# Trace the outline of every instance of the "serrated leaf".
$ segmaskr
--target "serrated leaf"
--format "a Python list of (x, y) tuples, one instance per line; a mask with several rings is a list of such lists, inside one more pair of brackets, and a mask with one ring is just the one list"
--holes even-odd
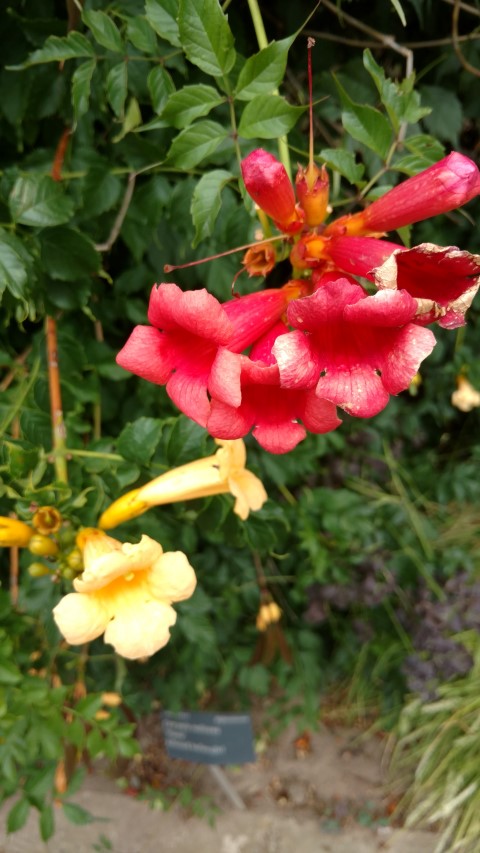
[(28, 799), (23, 797), (18, 800), (9, 812), (7, 818), (7, 833), (12, 833), (21, 829), (26, 824), (31, 807)]
[(385, 116), (376, 109), (370, 106), (357, 104), (352, 100), (338, 79), (334, 78), (340, 97), (342, 105), (342, 123), (346, 131), (355, 139), (377, 154), (385, 160), (392, 141), (392, 129)]
[(228, 137), (228, 130), (213, 121), (204, 121), (184, 129), (175, 138), (168, 152), (167, 162), (181, 169), (190, 169), (197, 165), (205, 158), (214, 152), (222, 141)]
[(196, 85), (185, 86), (180, 90), (171, 95), (166, 105), (161, 117), (175, 127), (179, 129), (191, 124), (195, 119), (208, 114), (212, 109), (225, 101), (225, 99), (216, 89), (207, 85), (200, 84)]
[(108, 73), (106, 80), (106, 93), (107, 99), (113, 111), (117, 117), (123, 117), (125, 102), (127, 95), (127, 87), (128, 83), (127, 70), (127, 63), (123, 61), (112, 67)]
[(278, 42), (273, 42), (265, 48), (247, 59), (239, 75), (235, 89), (235, 98), (239, 100), (249, 100), (258, 95), (271, 93), (283, 79), (285, 71), (289, 49), (295, 38), (295, 34)]
[(93, 822), (94, 818), (90, 813), (80, 806), (74, 803), (62, 802), (63, 811), (67, 819), (72, 823), (76, 825), (84, 825)]
[(223, 12), (218, 0), (180, 0), (179, 5), (178, 20), (179, 32), (182, 46), (189, 60), (207, 74), (214, 76), (221, 76), (228, 73), (235, 63), (236, 55), (233, 35), (226, 16)]
[(13, 220), (18, 223), (35, 227), (53, 226), (63, 224), (69, 220), (73, 212), (73, 201), (66, 196), (63, 185), (49, 177), (35, 174), (24, 177), (20, 177), (16, 180), (9, 197), (9, 206)]
[(175, 90), (175, 86), (169, 73), (161, 66), (155, 66), (149, 73), (147, 79), (147, 83), (152, 103), (153, 108), (158, 115), (160, 115), (169, 97)]
[(191, 209), (192, 218), (195, 228), (195, 235), (193, 243), (193, 247), (212, 233), (221, 205), (221, 193), (224, 187), (234, 176), (226, 170), (214, 170), (205, 174), (197, 184), (193, 194)]
[(144, 16), (137, 16), (134, 18), (129, 18), (127, 28), (127, 38), (137, 49), (148, 55), (152, 55), (156, 53), (157, 49), (157, 41), (156, 36), (149, 21)]
[(147, 417), (142, 417), (129, 424), (122, 430), (117, 442), (117, 450), (124, 458), (141, 465), (149, 462), (160, 439), (162, 430), (162, 422), (158, 419)]
[(90, 239), (78, 231), (68, 227), (58, 227), (43, 230), (39, 236), (41, 247), (41, 255), (44, 268), (50, 277), (64, 281), (75, 281), (84, 276), (98, 272), (100, 265), (100, 256)]
[(46, 842), (52, 837), (55, 831), (55, 821), (53, 807), (49, 804), (45, 804), (40, 812), (39, 823), (40, 834), (43, 841)]
[(112, 19), (104, 11), (98, 11), (90, 10), (82, 12), (82, 20), (90, 30), (96, 41), (101, 45), (111, 51), (123, 53), (125, 48), (122, 37), (118, 28)]
[(71, 90), (72, 94), (72, 102), (76, 121), (88, 111), (92, 77), (96, 67), (96, 59), (91, 59), (83, 63), (77, 68), (72, 76)]
[(333, 149), (322, 149), (319, 156), (325, 161), (326, 165), (340, 173), (343, 176), (352, 184), (358, 185), (361, 181), (362, 176), (364, 172), (364, 165), (356, 162), (354, 153), (341, 148)]
[(291, 130), (308, 106), (292, 106), (282, 97), (275, 95), (258, 95), (245, 106), (239, 123), (238, 130), (239, 135), (247, 139), (257, 138), (268, 139), (284, 135)]
[(15, 235), (11, 235), (0, 228), (0, 298), (6, 288), (15, 298), (20, 298), (23, 294), (25, 286), (28, 280), (27, 259), (29, 257), (21, 241)]
[(31, 53), (23, 63), (13, 66), (8, 66), (6, 70), (18, 70), (40, 64), (51, 62), (59, 62), (75, 58), (89, 57), (93, 57), (95, 54), (94, 48), (88, 39), (82, 34), (76, 31), (72, 31), (66, 37), (50, 36), (47, 39), (43, 47)]
[(181, 45), (177, 20), (178, 6), (178, 0), (146, 0), (145, 7), (145, 14), (147, 19), (157, 34), (175, 47), (180, 47)]

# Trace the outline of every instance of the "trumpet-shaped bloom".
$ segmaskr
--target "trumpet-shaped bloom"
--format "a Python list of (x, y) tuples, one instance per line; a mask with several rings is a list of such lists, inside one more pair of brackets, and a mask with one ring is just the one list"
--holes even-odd
[(253, 435), (262, 447), (269, 452), (278, 454), (290, 451), (306, 436), (307, 429), (314, 433), (324, 433), (334, 430), (341, 422), (337, 417), (335, 404), (317, 397), (313, 390), (299, 390), (280, 387), (280, 372), (272, 352), (272, 347), (276, 339), (287, 331), (285, 324), (280, 322), (253, 347), (250, 356), (234, 356), (236, 363), (232, 366), (232, 354), (220, 351), (217, 360), (216, 370), (230, 374), (232, 387), (237, 390), (237, 405), (231, 405), (226, 401), (213, 398), (207, 428), (211, 433), (224, 438), (233, 439), (245, 436), (253, 427)]
[(465, 204), (480, 193), (480, 173), (475, 163), (460, 153), (452, 152), (448, 156), (416, 175), (402, 182), (358, 213), (344, 216), (330, 224), (324, 232), (328, 235), (345, 235), (356, 236), (391, 231), (455, 209)]
[(177, 407), (201, 426), (205, 426), (210, 410), (208, 387), (210, 371), (219, 347), (228, 346), (233, 352), (240, 352), (250, 345), (282, 316), (289, 301), (306, 288), (301, 281), (278, 289), (262, 291), (233, 299), (223, 305), (204, 289), (197, 291), (183, 292), (176, 284), (166, 283), (153, 287), (147, 316), (152, 326), (139, 325), (135, 328), (116, 359), (118, 364), (147, 380), (165, 386), (168, 394)]
[(53, 610), (54, 619), (68, 643), (75, 645), (91, 641), (104, 634), (104, 640), (112, 645), (118, 654), (131, 660), (152, 655), (166, 644), (170, 638), (170, 628), (176, 623), (176, 614), (171, 604), (187, 599), (193, 594), (196, 584), (195, 574), (183, 552), (164, 552), (160, 544), (144, 535), (138, 544), (122, 543), (99, 531), (93, 531), (86, 538), (84, 553), (84, 573), (74, 581), (75, 592), (67, 594)]
[(470, 412), (475, 408), (480, 407), (480, 393), (468, 380), (465, 376), (459, 375), (457, 378), (457, 389), (451, 394), (451, 404), (463, 412)]
[(281, 385), (292, 388), (316, 388), (316, 393), (320, 398), (329, 400), (357, 417), (367, 417), (375, 415), (385, 407), (391, 394), (397, 394), (408, 387), (421, 362), (432, 351), (435, 341), (432, 332), (411, 322), (417, 311), (417, 301), (405, 291), (380, 291), (371, 297), (358, 285), (350, 283), (347, 279), (340, 278), (336, 281), (328, 281), (310, 296), (291, 303), (288, 310), (288, 321), (297, 331), (279, 337), (272, 348), (279, 366)]
[(0, 517), (0, 547), (27, 547), (35, 531), (32, 527), (19, 520), (8, 517)]
[(249, 512), (260, 509), (267, 498), (263, 484), (254, 474), (246, 469), (246, 450), (243, 441), (227, 441), (216, 439), (221, 448), (211, 456), (202, 458), (171, 470), (149, 482), (144, 486), (131, 491), (116, 501), (102, 514), (99, 524), (102, 529), (109, 529), (127, 520), (140, 515), (152, 507), (185, 500), (191, 500), (218, 494), (230, 493), (236, 498), (234, 512), (244, 520), (248, 517)]

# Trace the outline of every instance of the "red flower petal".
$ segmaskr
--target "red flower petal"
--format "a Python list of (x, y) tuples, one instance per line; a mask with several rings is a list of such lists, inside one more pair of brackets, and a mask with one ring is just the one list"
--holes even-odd
[(404, 290), (417, 299), (428, 301), (420, 310), (425, 313), (418, 314), (418, 322), (429, 323), (438, 320), (439, 325), (448, 328), (454, 328), (465, 324), (464, 316), (480, 286), (480, 256), (470, 254), (455, 247), (439, 247), (433, 244), (425, 243), (411, 249), (392, 254), (384, 264), (374, 271), (375, 284), (380, 288)]
[[(312, 374), (317, 375), (316, 396), (330, 401), (359, 417), (373, 416), (383, 409), (388, 401), (389, 393), (397, 393), (406, 388), (417, 371), (421, 360), (432, 351), (435, 341), (433, 335), (424, 333), (430, 331), (408, 322), (415, 313), (415, 301), (408, 293), (398, 292), (396, 300), (367, 296), (362, 288), (343, 279), (322, 285), (312, 296), (291, 303), (288, 312), (290, 322), (308, 333), (297, 331), (293, 344), (289, 340), (295, 333), (282, 335), (273, 348), (279, 364), (282, 386), (298, 387), (303, 373), (311, 382)], [(309, 359), (310, 372), (303, 363)], [(298, 363), (299, 355), (302, 360), (300, 369)]]

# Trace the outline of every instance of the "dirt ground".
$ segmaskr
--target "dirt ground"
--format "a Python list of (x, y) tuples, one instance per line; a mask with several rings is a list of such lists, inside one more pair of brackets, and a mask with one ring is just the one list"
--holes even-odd
[[(167, 759), (155, 730), (150, 727), (142, 734), (144, 759), (123, 768), (128, 780), (128, 793), (121, 791), (113, 778), (98, 769), (88, 774), (82, 790), (71, 800), (87, 809), (96, 819), (85, 826), (75, 826), (65, 819), (60, 808), (56, 814), (57, 832), (47, 846), (39, 838), (36, 814), (31, 814), (26, 826), (19, 832), (7, 837), (5, 827), (5, 807), (0, 814), (0, 853), (84, 853), (113, 851), (117, 853), (377, 853), (434, 853), (435, 835), (424, 832), (411, 832), (391, 826), (388, 818), (389, 806), (382, 779), (383, 743), (375, 738), (359, 741), (359, 732), (329, 727), (300, 740), (291, 726), (274, 742), (262, 745), (256, 763), (225, 769), (228, 779), (245, 808), (234, 807), (207, 767)], [(167, 812), (162, 809), (159, 796), (149, 803), (135, 795), (135, 787), (141, 787), (147, 779), (154, 788), (160, 790), (171, 784), (187, 784), (194, 797), (193, 807), (176, 802)], [(204, 811), (203, 817), (192, 814), (197, 806)]]

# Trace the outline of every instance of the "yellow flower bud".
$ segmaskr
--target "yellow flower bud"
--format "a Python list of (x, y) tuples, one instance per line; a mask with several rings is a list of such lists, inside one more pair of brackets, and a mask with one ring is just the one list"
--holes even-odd
[(256, 620), (256, 626), (258, 630), (263, 632), (266, 631), (269, 625), (276, 623), (281, 619), (282, 611), (275, 601), (271, 601), (261, 605)]
[(43, 563), (39, 562), (32, 562), (28, 567), (28, 572), (31, 577), (36, 578), (51, 574), (52, 570), (48, 566)]
[(36, 556), (51, 557), (56, 556), (58, 552), (58, 546), (54, 540), (42, 534), (36, 534), (31, 537), (28, 547), (31, 553)]
[(0, 547), (26, 547), (29, 543), (35, 531), (28, 525), (23, 522), (16, 519), (5, 517), (0, 517)]

